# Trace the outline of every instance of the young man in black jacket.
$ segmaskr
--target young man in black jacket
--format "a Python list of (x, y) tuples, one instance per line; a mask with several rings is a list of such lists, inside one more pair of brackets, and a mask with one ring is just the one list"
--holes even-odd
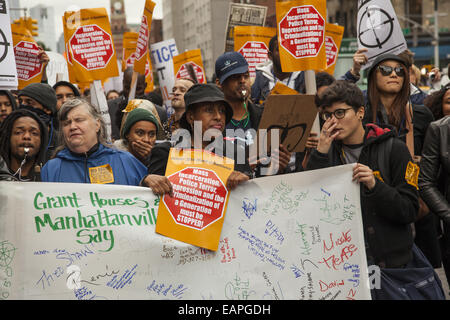
[[(365, 112), (363, 94), (356, 85), (345, 81), (337, 81), (324, 91), (321, 97), (317, 97), (316, 105), (322, 109), (321, 115), (325, 122), (322, 129), (317, 149), (313, 150), (307, 164), (307, 170), (336, 166), (355, 162), (352, 179), (360, 184), (361, 196), (361, 206), (368, 264), (375, 264), (382, 268), (401, 268), (408, 264), (412, 257), (413, 238), (411, 224), (417, 215), (418, 205), (417, 177), (419, 173), (418, 166), (414, 164), (404, 142), (395, 137), (394, 131), (371, 124), (363, 125), (362, 120)], [(396, 152), (386, 150), (386, 143), (392, 143), (390, 148)], [(385, 158), (379, 160), (380, 156), (384, 151)]]

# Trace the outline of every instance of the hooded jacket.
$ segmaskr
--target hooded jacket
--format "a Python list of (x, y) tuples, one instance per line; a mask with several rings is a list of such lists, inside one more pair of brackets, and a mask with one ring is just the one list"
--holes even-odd
[[(364, 141), (358, 163), (366, 165), (374, 171), (375, 176), (379, 176), (373, 189), (369, 191), (364, 185), (360, 183), (361, 205), (367, 258), (369, 263), (374, 263), (382, 267), (394, 268), (403, 266), (411, 260), (413, 240), (411, 224), (415, 220), (418, 210), (418, 191), (413, 179), (407, 180), (407, 173), (414, 167), (406, 145), (395, 136), (394, 132), (388, 128), (383, 129), (375, 125), (366, 125)], [(328, 154), (323, 154), (314, 149), (307, 164), (306, 170), (342, 165), (346, 163), (343, 155), (341, 141), (334, 141)], [(388, 139), (392, 139), (392, 149), (396, 152), (384, 152), (390, 158), (385, 160), (389, 167), (389, 173), (383, 172), (382, 165), (378, 163), (378, 158), (381, 148), (385, 148)], [(389, 184), (382, 182), (386, 180)]]
[(138, 186), (141, 179), (147, 174), (147, 168), (137, 159), (128, 152), (123, 151), (107, 147), (102, 144), (98, 144), (85, 154), (77, 154), (72, 152), (66, 148), (59, 152), (54, 159), (48, 161), (42, 170), (41, 176), (43, 182), (91, 183), (95, 183), (125, 185), (131, 185)]
[[(46, 155), (46, 149), (48, 138), (48, 134), (47, 127), (35, 113), (25, 109), (20, 108), (15, 110), (5, 119), (0, 128), (0, 146), (2, 146), (0, 150), (0, 180), (20, 181), (40, 181), (40, 176), (39, 172), (45, 161)], [(21, 180), (18, 177), (14, 176), (14, 172), (10, 171), (11, 147), (10, 143), (14, 121), (22, 117), (29, 117), (35, 120), (38, 124), (40, 128), (40, 147), (39, 151), (36, 155), (33, 166), (28, 176), (20, 178)]]

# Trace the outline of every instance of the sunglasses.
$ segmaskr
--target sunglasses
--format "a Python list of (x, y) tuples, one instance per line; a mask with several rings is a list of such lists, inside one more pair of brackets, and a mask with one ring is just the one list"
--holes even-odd
[(394, 67), (383, 65), (379, 65), (378, 68), (383, 76), (390, 76), (393, 70), (394, 72), (395, 70), (396, 75), (400, 77), (404, 77), (405, 75), (405, 71), (403, 67)]

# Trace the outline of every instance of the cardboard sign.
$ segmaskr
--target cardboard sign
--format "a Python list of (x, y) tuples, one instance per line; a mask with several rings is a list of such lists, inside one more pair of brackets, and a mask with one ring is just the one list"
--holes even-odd
[(282, 71), (287, 72), (291, 72), (303, 70), (315, 70), (317, 71), (326, 69), (325, 34), (326, 10), (326, 0), (320, 0), (315, 1), (307, 0), (295, 0), (287, 1), (277, 0), (276, 3), (279, 49)]
[(0, 51), (0, 89), (13, 90), (17, 89), (18, 85), (17, 71), (16, 66), (15, 57), (13, 47), (13, 41), (11, 31), (10, 17), (8, 3), (10, 2), (3, 2), (3, 10), (0, 11), (0, 42), (3, 47)]
[(325, 36), (326, 55), (327, 67), (325, 71), (332, 75), (334, 74), (334, 68), (335, 70), (337, 60), (344, 31), (344, 27), (334, 24), (326, 23)]
[(94, 80), (104, 80), (111, 77), (115, 77), (119, 75), (116, 56), (109, 19), (105, 8), (97, 8), (93, 9), (82, 9), (77, 12), (65, 12), (63, 17), (64, 35), (65, 39), (69, 74), (70, 81), (75, 83), (84, 82), (91, 82)]
[(357, 31), (358, 47), (369, 49), (365, 53), (369, 62), (362, 66), (363, 70), (370, 67), (375, 59), (380, 55), (389, 53), (398, 54), (407, 49), (407, 44), (391, 1), (387, 0), (358, 0)]
[[(317, 114), (317, 109), (314, 102), (314, 95), (303, 95), (297, 94), (295, 95), (269, 95), (266, 100), (264, 109), (259, 126), (258, 135), (258, 141), (267, 141), (267, 150), (270, 150), (271, 134), (271, 129), (279, 130), (280, 144), (282, 144), (291, 152), (304, 152), (306, 142)], [(261, 129), (266, 129), (267, 131), (260, 132)]]
[(257, 65), (268, 60), (269, 43), (272, 37), (276, 36), (276, 28), (253, 26), (234, 26), (234, 51), (240, 52), (248, 62), (250, 75), (252, 77), (256, 77), (255, 70)]
[(238, 3), (232, 3), (231, 1), (229, 9), (229, 17), (227, 23), (226, 29), (225, 52), (232, 51), (234, 50), (234, 26), (259, 26), (263, 27), (265, 23), (268, 8), (265, 6), (261, 6)]
[[(359, 185), (352, 181), (352, 164), (325, 169), (253, 179), (230, 192), (226, 216), (217, 251), (210, 251), (155, 233), (156, 212), (161, 201), (147, 188), (131, 186), (26, 182), (26, 193), (22, 182), (0, 182), (0, 295), (1, 299), (72, 300), (204, 300), (350, 300), (371, 299), (369, 284), (376, 284), (376, 269), (367, 266), (364, 242)], [(190, 302), (178, 302), (174, 313)], [(213, 311), (211, 319), (227, 318)], [(192, 318), (174, 316), (169, 318)]]
[(156, 226), (156, 232), (178, 240), (204, 248), (216, 251), (218, 247), (227, 205), (229, 193), (226, 187), (226, 182), (234, 167), (234, 161), (225, 161), (223, 157), (205, 151), (193, 149), (178, 149), (172, 148), (170, 152), (165, 175), (172, 184), (174, 196), (164, 195), (158, 211), (158, 218)]
[(189, 78), (199, 83), (206, 83), (206, 75), (204, 70), (202, 58), (200, 49), (195, 49), (193, 50), (187, 51), (179, 55), (173, 57), (173, 61), (174, 69), (175, 79), (185, 78)]
[(41, 82), (43, 69), (43, 65), (41, 64), (38, 56), (39, 50), (37, 43), (34, 40), (29, 30), (23, 26), (12, 24), (11, 27), (14, 49), (15, 60), (18, 80), (18, 88), (21, 89), (32, 83), (37, 83)]
[(141, 21), (135, 54), (134, 71), (138, 72), (141, 74), (145, 74), (146, 70), (146, 65), (148, 56), (148, 52), (150, 32), (152, 20), (153, 12), (155, 6), (154, 2), (150, 0), (146, 0), (144, 10)]

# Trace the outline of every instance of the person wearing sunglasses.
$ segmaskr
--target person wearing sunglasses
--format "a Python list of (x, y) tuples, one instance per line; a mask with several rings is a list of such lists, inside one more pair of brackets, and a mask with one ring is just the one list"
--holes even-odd
[[(400, 139), (405, 142), (415, 163), (419, 163), (426, 133), (429, 125), (434, 119), (432, 112), (425, 105), (411, 103), (410, 92), (409, 70), (403, 58), (393, 54), (384, 54), (375, 59), (368, 73), (368, 82), (366, 112), (364, 123), (374, 123), (378, 125), (390, 125), (394, 127)], [(415, 224), (415, 242), (435, 268), (441, 265), (441, 258), (436, 227), (437, 220), (423, 201), (419, 199), (420, 204), (419, 211)]]
[[(359, 184), (361, 192), (361, 208), (366, 246), (366, 252), (368, 265), (376, 264), (381, 268), (403, 268), (411, 261), (413, 241), (411, 225), (417, 215), (418, 205), (418, 193), (416, 187), (407, 181), (405, 174), (411, 163), (411, 157), (405, 144), (397, 138), (394, 130), (389, 126), (378, 126), (374, 124), (362, 124), (365, 112), (363, 92), (356, 85), (344, 80), (338, 80), (327, 88), (320, 96), (316, 95), (316, 106), (321, 109), (320, 117), (324, 120), (317, 148), (312, 150), (310, 157), (306, 165), (306, 170), (312, 170), (353, 163), (353, 180)], [(382, 152), (390, 142), (395, 153)], [(375, 298), (379, 297), (377, 289), (373, 296)], [(385, 289), (382, 285), (380, 291)], [(378, 156), (384, 153), (384, 157)]]

